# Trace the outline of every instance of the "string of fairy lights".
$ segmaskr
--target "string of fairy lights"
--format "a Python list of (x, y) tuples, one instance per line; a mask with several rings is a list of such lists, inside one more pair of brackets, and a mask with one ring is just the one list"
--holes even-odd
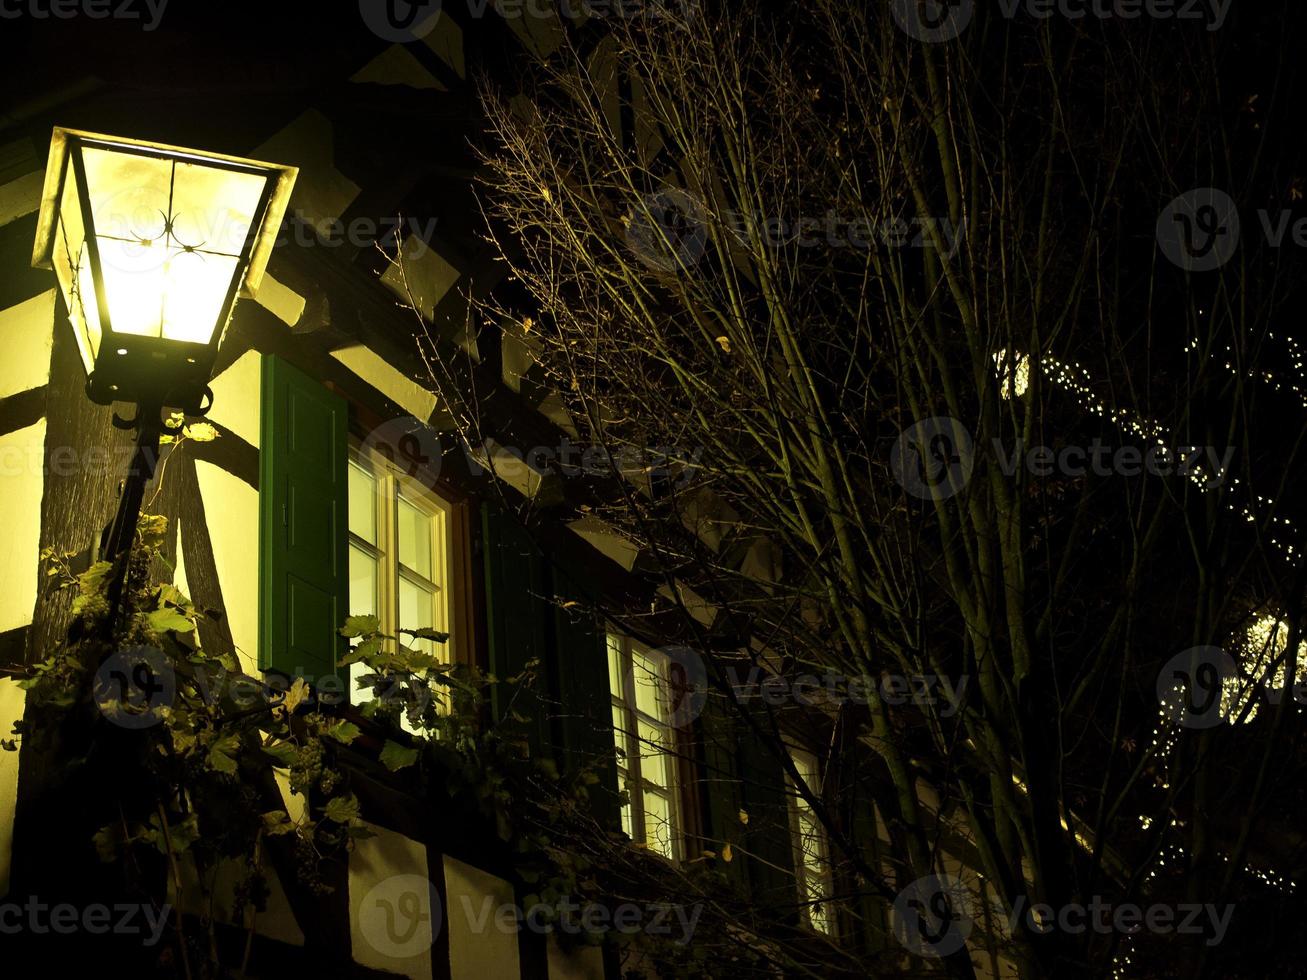
[[(1240, 676), (1223, 679), (1220, 711), (1227, 722), (1253, 722), (1259, 707), (1252, 699), (1258, 684), (1284, 691), (1292, 661), (1297, 682), (1307, 682), (1307, 643), (1300, 644), (1295, 657), (1283, 657), (1288, 641), (1288, 626), (1273, 615), (1262, 615), (1255, 619), (1235, 644), (1244, 668)], [(1045, 355), (1038, 360), (1042, 377), (1071, 396), (1083, 411), (1112, 423), (1125, 435), (1154, 446), (1160, 455), (1173, 453), (1165, 426), (1130, 408), (1111, 408), (1097, 397), (1092, 375), (1080, 365)], [(1247, 504), (1235, 498), (1242, 482), (1236, 475), (1222, 501), (1227, 510), (1248, 523), (1263, 525), (1269, 543), (1294, 567), (1302, 561), (1301, 532), (1291, 519), (1270, 512), (1276, 501), (1255, 492)], [(1283, 370), (1244, 374), (1282, 394), (1292, 395), (1307, 409), (1307, 349), (1290, 337), (1279, 337), (1289, 354)], [(1025, 396), (1029, 388), (1032, 368), (1030, 356), (1003, 349), (993, 353), (994, 367), (1004, 400)], [(1163, 774), (1159, 788), (1170, 788), (1170, 766), (1183, 729), (1172, 721), (1165, 706), (1159, 706), (1159, 719), (1152, 733), (1152, 750)], [(1186, 853), (1180, 843), (1166, 844), (1144, 879), (1144, 889), (1170, 869), (1183, 863)], [(1245, 866), (1243, 872), (1266, 886), (1287, 894), (1297, 893), (1297, 881), (1274, 869)], [(1112, 965), (1113, 980), (1126, 980), (1135, 950), (1135, 937), (1126, 935)], [(1196, 465), (1186, 476), (1205, 493), (1216, 489), (1204, 468)], [(1229, 346), (1221, 363), (1225, 371), (1238, 372)], [(1151, 829), (1154, 819), (1145, 814), (1138, 816), (1143, 830)], [(1198, 351), (1197, 339), (1186, 345), (1186, 353)], [(1168, 827), (1175, 828), (1179, 822), (1171, 817)], [(1268, 683), (1272, 663), (1278, 664)], [(1228, 864), (1230, 855), (1220, 855)]]

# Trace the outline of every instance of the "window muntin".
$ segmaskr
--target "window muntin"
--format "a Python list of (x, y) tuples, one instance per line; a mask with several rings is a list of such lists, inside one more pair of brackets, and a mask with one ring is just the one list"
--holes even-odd
[[(351, 615), (377, 615), (383, 632), (395, 636), (399, 629), (429, 628), (449, 633), (451, 562), (449, 543), (449, 511), (447, 505), (413, 483), (381, 456), (358, 453), (349, 463), (349, 566)], [(450, 663), (449, 644), (406, 638), (404, 643)], [(357, 678), (368, 672), (363, 664), (350, 665), (351, 690), (357, 690)]]
[[(792, 777), (787, 776), (790, 805), (790, 820), (794, 852), (794, 861), (801, 917), (811, 928), (830, 935), (834, 929), (833, 911), (829, 903), (833, 892), (828, 843), (824, 828), (806, 799), (801, 795)], [(801, 778), (813, 794), (820, 796), (822, 780), (817, 758), (814, 754), (791, 745), (789, 749), (791, 758)]]
[(615, 744), (619, 750), (618, 763), (619, 785), (630, 797), (622, 809), (623, 830), (635, 841), (674, 861), (683, 857), (684, 844), (680, 808), (678, 771), (677, 731), (672, 722), (672, 691), (668, 658), (628, 637), (609, 634), (607, 638), (611, 703)]

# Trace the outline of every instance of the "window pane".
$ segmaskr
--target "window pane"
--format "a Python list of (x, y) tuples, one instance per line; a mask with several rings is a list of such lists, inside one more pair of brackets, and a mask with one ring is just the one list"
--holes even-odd
[(805, 900), (813, 904), (808, 905), (807, 912), (811, 926), (820, 932), (829, 934), (831, 930), (831, 924), (829, 912), (823, 901), (826, 897), (818, 887), (809, 886), (805, 889), (807, 894)]
[(375, 482), (373, 476), (352, 462), (349, 467), (348, 482), (349, 506), (349, 531), (373, 545), (377, 545), (376, 507)]
[[(413, 630), (433, 627), (434, 593), (401, 577), (399, 584), (400, 610), (399, 628)], [(429, 640), (414, 641), (410, 638), (405, 638), (405, 644), (431, 654), (437, 654), (437, 647), (442, 645)]]
[(432, 581), (432, 543), (433, 533), (431, 517), (410, 504), (401, 497), (398, 505), (399, 562), (424, 578)]
[(815, 793), (820, 791), (819, 775), (816, 757), (811, 753), (802, 750), (791, 748), (790, 752), (791, 758), (799, 774), (810, 789)]
[[(378, 612), (377, 599), (378, 565), (374, 558), (352, 544), (349, 549), (349, 615), (374, 615)], [(358, 686), (357, 680), (371, 671), (363, 663), (356, 663), (348, 666), (349, 686), (349, 696), (352, 703), (358, 703), (364, 696)], [(352, 647), (362, 641), (356, 638), (350, 641)]]
[(670, 747), (667, 730), (640, 721), (639, 726), (641, 769), (640, 773), (643, 779), (665, 790), (671, 786), (671, 758), (669, 754)]
[(349, 576), (350, 580), (349, 615), (375, 615), (377, 611), (377, 590), (378, 570), (376, 561), (368, 554), (356, 546), (351, 545), (349, 551)]
[(622, 828), (629, 838), (635, 841), (636, 837), (634, 830), (632, 807), (632, 803), (628, 802), (622, 805), (621, 810)]
[(618, 757), (620, 762), (631, 752), (628, 743), (627, 730), (628, 722), (625, 708), (618, 705), (612, 705), (612, 721), (614, 732), (614, 743), (620, 753)]
[(625, 696), (623, 681), (624, 669), (620, 638), (608, 633), (607, 640), (608, 663), (610, 692), (614, 697), (624, 700)]
[(656, 850), (669, 858), (673, 856), (673, 831), (670, 799), (662, 795), (646, 791), (644, 795), (646, 841), (650, 849)]
[(822, 829), (815, 819), (805, 815), (800, 818), (801, 846), (805, 868), (816, 877), (820, 877), (823, 872), (823, 854)]
[(633, 653), (633, 660), (636, 703), (637, 710), (644, 714), (661, 720), (667, 716), (663, 694), (663, 684), (659, 669), (660, 665), (657, 660), (637, 651)]

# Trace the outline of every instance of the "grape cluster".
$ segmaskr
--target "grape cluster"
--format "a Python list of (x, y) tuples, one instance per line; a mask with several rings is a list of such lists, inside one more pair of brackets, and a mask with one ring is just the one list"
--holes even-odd
[(297, 749), (290, 768), (290, 785), (293, 792), (308, 796), (315, 787), (320, 788), (325, 794), (330, 794), (340, 781), (340, 772), (327, 767), (326, 754), (320, 739), (311, 739)]
[(312, 739), (297, 749), (290, 768), (290, 784), (292, 792), (307, 796), (322, 776), (325, 769), (325, 753), (320, 740)]
[(297, 834), (296, 845), (297, 875), (300, 882), (313, 893), (319, 895), (330, 894), (334, 889), (322, 878), (320, 858), (311, 840)]

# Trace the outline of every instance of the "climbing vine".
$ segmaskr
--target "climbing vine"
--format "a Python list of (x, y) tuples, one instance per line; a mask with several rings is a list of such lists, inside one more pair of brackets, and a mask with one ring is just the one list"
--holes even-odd
[[(119, 753), (115, 769), (133, 774), (106, 791), (113, 801), (106, 820), (89, 829), (100, 860), (132, 871), (158, 907), (173, 913), (172, 963), (184, 977), (214, 977), (237, 964), (221, 962), (218, 924), (237, 923), (246, 933), (239, 969), (247, 967), (260, 914), (266, 912), (273, 882), (268, 846), (279, 840), (292, 847), (297, 883), (313, 894), (332, 891), (324, 869), (371, 835), (343, 757), (348, 752), (369, 752), (416, 798), (434, 799), (492, 830), (509, 855), (527, 907), (540, 907), (545, 921), (565, 902), (602, 901), (608, 886), (603, 876), (612, 849), (629, 847), (623, 835), (595, 820), (591, 796), (601, 782), (602, 758), (563, 774), (553, 759), (533, 757), (520, 727), (526, 718), (510, 708), (497, 723), (489, 717), (490, 692), (497, 684), (520, 692), (534, 684), (539, 665), (532, 661), (521, 675), (501, 679), (468, 665), (450, 665), (431, 651), (449, 636), (427, 629), (383, 633), (376, 616), (349, 617), (340, 633), (352, 642), (339, 667), (352, 670), (357, 690), (354, 703), (368, 731), (344, 716), (339, 704), (299, 679), (290, 682), (246, 676), (235, 652), (208, 650), (200, 640), (200, 622), (222, 618), (220, 611), (198, 608), (176, 585), (156, 580), (170, 570), (163, 553), (169, 525), (164, 516), (141, 517), (116, 617), (111, 618), (112, 564), (99, 561), (75, 573), (75, 554), (47, 549), (42, 558), (51, 589), (73, 595), (66, 642), (17, 681), (29, 697), (26, 718), (2, 747), (14, 751), (22, 739), (42, 743), (87, 722), (94, 735), (74, 750), (89, 755), (109, 737)], [(605, 932), (580, 933), (563, 941), (600, 944)]]

